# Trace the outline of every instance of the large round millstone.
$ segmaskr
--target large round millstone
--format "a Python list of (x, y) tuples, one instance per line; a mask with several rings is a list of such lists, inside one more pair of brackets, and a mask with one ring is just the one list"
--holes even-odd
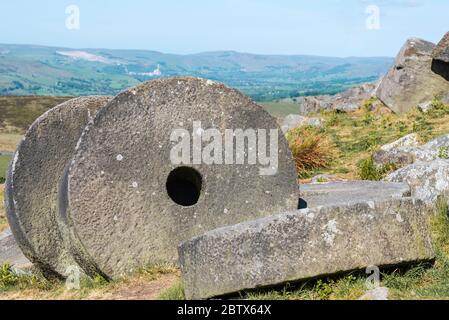
[[(212, 229), (297, 208), (299, 196), (295, 166), (287, 143), (275, 120), (259, 106), (237, 91), (215, 82), (189, 77), (178, 77), (150, 81), (119, 95), (103, 108), (84, 132), (66, 178), (66, 184), (60, 191), (62, 199), (61, 216), (71, 230), (74, 255), (82, 258), (78, 261), (85, 270), (93, 267), (106, 276), (114, 278), (132, 271), (141, 266), (158, 263), (177, 263), (177, 248), (180, 242)], [(261, 134), (265, 130), (266, 143), (258, 139), (258, 151), (264, 154), (264, 145), (268, 150), (267, 154), (278, 160), (277, 164), (271, 162), (271, 167), (276, 168), (271, 174), (260, 170), (267, 167), (266, 163), (261, 166), (259, 159), (251, 165), (246, 157), (242, 164), (236, 164), (236, 155), (224, 165), (224, 154), (233, 154), (231, 148), (221, 156), (223, 164), (195, 160), (193, 150), (186, 161), (176, 164), (170, 155), (181, 139), (181, 134), (172, 140), (174, 132), (182, 132), (193, 144), (194, 136), (201, 137), (211, 133), (210, 128), (215, 128), (215, 137), (192, 149), (205, 151), (210, 142), (222, 140), (224, 148), (226, 130), (246, 129)], [(249, 154), (257, 155), (256, 146), (247, 143), (245, 151)], [(270, 137), (279, 147), (270, 149)], [(231, 131), (230, 139), (231, 145), (234, 138)]]
[(92, 120), (98, 109), (105, 105), (111, 99), (106, 97), (83, 97), (70, 100), (55, 107), (38, 118), (32, 125), (19, 145), (9, 170), (5, 189), (6, 195), (5, 199), (7, 215), (13, 234), (25, 256), (48, 276), (61, 276), (65, 273), (68, 266), (75, 264), (65, 248), (58, 226), (57, 217), (57, 196), (58, 184), (67, 163), (72, 158), (75, 151), (76, 144), (88, 121)]

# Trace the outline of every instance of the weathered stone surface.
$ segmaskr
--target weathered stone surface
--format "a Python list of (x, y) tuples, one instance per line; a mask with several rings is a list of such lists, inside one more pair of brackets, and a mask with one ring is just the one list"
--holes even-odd
[[(177, 262), (177, 246), (182, 241), (215, 228), (269, 215), (273, 213), (297, 208), (299, 199), (295, 166), (286, 140), (275, 120), (259, 106), (240, 93), (221, 84), (196, 78), (178, 77), (151, 81), (120, 94), (98, 113), (93, 123), (87, 127), (79, 143), (79, 147), (69, 171), (65, 185), (61, 189), (61, 214), (73, 236), (71, 249), (84, 269), (96, 268), (104, 275), (114, 278), (149, 263)], [(167, 191), (168, 176), (186, 165), (175, 165), (170, 160), (170, 152), (175, 144), (169, 140), (174, 129), (185, 129), (187, 135), (192, 135), (194, 121), (201, 121), (201, 129), (217, 128), (223, 136), (225, 129), (265, 129), (278, 131), (278, 170), (276, 175), (260, 175), (260, 164), (192, 164), (177, 180), (190, 182), (190, 186), (186, 189), (175, 192), (174, 196), (182, 196), (186, 192), (195, 191), (199, 197), (192, 205), (183, 206), (172, 200)], [(195, 135), (205, 131), (195, 130)]]
[(431, 161), (438, 158), (447, 158), (449, 155), (449, 135), (443, 135), (421, 146), (412, 146), (418, 142), (413, 136), (406, 136), (404, 140), (399, 140), (389, 145), (384, 146), (374, 154), (374, 162), (379, 166), (389, 164), (395, 164), (399, 166), (403, 166), (414, 163), (416, 161)]
[(361, 106), (362, 102), (370, 98), (374, 95), (374, 91), (376, 87), (376, 84), (367, 83), (362, 85), (351, 88), (342, 93), (331, 96), (329, 95), (305, 97), (302, 99), (300, 107), (300, 113), (302, 114), (317, 113), (321, 111), (330, 111), (334, 110), (344, 112), (352, 112), (358, 110)]
[(10, 229), (9, 228), (0, 233), (0, 266), (7, 263), (16, 268), (23, 269), (27, 269), (32, 267), (31, 263), (23, 254), (17, 245)]
[(428, 162), (419, 161), (392, 173), (385, 178), (386, 181), (395, 182), (404, 182), (410, 185), (412, 196), (422, 200), (429, 204), (435, 203), (439, 195), (449, 196), (449, 161), (444, 159), (438, 159)]
[(398, 198), (409, 197), (411, 193), (410, 188), (406, 183), (393, 183), (385, 182), (363, 181), (349, 181), (345, 182), (334, 182), (318, 184), (300, 184), (301, 208), (312, 208), (320, 206), (343, 205), (347, 205), (350, 203), (365, 201), (377, 201), (386, 200), (394, 198)]
[(380, 267), (433, 259), (435, 254), (432, 247), (428, 220), (432, 210), (419, 200), (406, 198), (376, 202), (372, 202), (307, 209), (281, 214), (211, 231), (181, 244), (179, 248), (180, 261), (185, 292), (187, 299), (208, 298), (232, 293), (244, 290), (274, 285), (363, 268), (373, 265)]
[(433, 109), (433, 105), (432, 101), (426, 101), (428, 102), (424, 102), (417, 105), (418, 109), (424, 113), (426, 113)]
[(284, 134), (288, 132), (291, 128), (292, 129), (302, 126), (314, 126), (318, 127), (322, 126), (323, 120), (319, 118), (310, 118), (299, 115), (291, 114), (286, 117), (283, 121), (281, 125), (281, 129)]
[(379, 150), (375, 152), (373, 156), (374, 162), (378, 168), (386, 165), (393, 164), (400, 167), (413, 163), (415, 159), (413, 152), (415, 148), (406, 147), (402, 148), (393, 149), (389, 151)]
[(375, 153), (373, 157), (375, 162), (377, 166), (381, 166), (389, 164), (395, 164), (401, 166), (413, 163), (415, 159), (413, 152), (414, 148), (419, 146), (419, 138), (416, 133), (412, 133), (401, 138), (391, 143), (387, 144), (383, 146)]
[(71, 100), (59, 105), (45, 113), (34, 122), (19, 145), (8, 173), (5, 189), (5, 201), (8, 220), (15, 238), (24, 255), (45, 274), (51, 276), (62, 276), (68, 265), (75, 264), (64, 247), (61, 235), (59, 231), (56, 214), (58, 182), (68, 161), (72, 158), (76, 144), (86, 124), (95, 114), (98, 109), (105, 105), (109, 98), (105, 97), (84, 97)]
[(436, 74), (440, 75), (445, 79), (449, 81), (449, 31), (438, 44), (434, 49), (432, 54), (433, 60), (432, 65), (432, 69)]
[(390, 150), (402, 147), (415, 147), (419, 146), (420, 143), (418, 134), (414, 133), (407, 135), (391, 143), (385, 145), (380, 148), (380, 150), (386, 151), (390, 151)]
[(401, 113), (405, 112), (421, 103), (432, 100), (435, 96), (439, 96), (448, 92), (449, 88), (449, 83), (439, 76), (432, 72), (431, 68), (432, 60), (432, 52), (435, 47), (434, 43), (415, 38), (408, 39), (398, 55), (394, 64), (387, 74), (382, 80), (376, 92), (376, 96), (386, 105), (392, 110), (397, 113)]

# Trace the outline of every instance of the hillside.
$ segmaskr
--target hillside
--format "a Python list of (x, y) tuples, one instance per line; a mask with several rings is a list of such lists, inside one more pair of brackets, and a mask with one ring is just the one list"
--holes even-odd
[(70, 96), (101, 94), (115, 95), (122, 90), (144, 81), (164, 76), (188, 75), (202, 77), (223, 82), (246, 93), (256, 100), (263, 101), (303, 95), (311, 95), (336, 93), (356, 84), (374, 81), (384, 74), (393, 61), (391, 58), (339, 58), (298, 55), (291, 56), (273, 55), (260, 55), (227, 51), (183, 55), (167, 54), (153, 51), (131, 50), (73, 49), (26, 45), (14, 45), (0, 44), (0, 95), (37, 95)]

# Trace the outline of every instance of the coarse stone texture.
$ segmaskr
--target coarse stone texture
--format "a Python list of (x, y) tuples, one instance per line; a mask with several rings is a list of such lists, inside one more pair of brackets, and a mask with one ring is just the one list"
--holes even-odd
[(319, 118), (310, 118), (299, 115), (291, 114), (286, 117), (283, 121), (281, 125), (281, 129), (284, 134), (286, 134), (289, 130), (302, 126), (310, 126), (321, 127), (323, 123), (323, 120)]
[(9, 228), (0, 233), (0, 266), (4, 264), (8, 264), (16, 268), (23, 269), (27, 269), (32, 267), (31, 263), (23, 254), (20, 249), (17, 245), (10, 229)]
[(406, 112), (412, 108), (417, 106), (421, 103), (432, 100), (435, 97), (449, 92), (449, 82), (437, 75), (431, 70), (432, 60), (432, 52), (435, 47), (434, 43), (415, 38), (413, 38), (406, 41), (396, 59), (394, 64), (387, 74), (382, 80), (376, 92), (376, 96), (393, 111), (397, 113), (401, 113)]
[(433, 109), (433, 102), (431, 101), (428, 101), (418, 104), (418, 110), (422, 111), (423, 113), (427, 113)]
[(449, 161), (444, 159), (438, 159), (426, 162), (422, 161), (418, 161), (415, 163), (400, 169), (388, 175), (385, 179), (385, 181), (396, 182), (404, 182), (410, 185), (412, 196), (422, 200), (429, 204), (434, 204), (436, 201), (439, 195), (444, 195), (449, 198)]
[(434, 139), (423, 145), (414, 146), (418, 140), (410, 136), (406, 136), (407, 140), (399, 140), (389, 145), (385, 145), (378, 151), (373, 156), (375, 164), (379, 166), (390, 164), (394, 164), (398, 166), (403, 166), (414, 163), (416, 161), (431, 161), (440, 158), (449, 158), (449, 135), (444, 135)]
[(391, 143), (382, 146), (380, 149), (384, 151), (388, 151), (401, 147), (415, 147), (419, 146), (419, 138), (418, 134), (414, 133), (405, 136)]
[(423, 202), (410, 198), (373, 202), (365, 202), (356, 204), (314, 208), (285, 213), (211, 231), (205, 234), (182, 243), (179, 248), (180, 262), (186, 299), (198, 299), (226, 295), (244, 290), (270, 286), (348, 271), (362, 269), (373, 265), (381, 267), (435, 259), (435, 254), (432, 247), (428, 221), (432, 211)]
[(334, 95), (328, 95), (304, 97), (301, 99), (300, 110), (300, 114), (317, 113), (321, 111), (329, 111), (352, 112), (360, 109), (363, 102), (373, 96), (377, 85), (371, 83), (367, 83), (349, 89), (341, 93)]
[(317, 184), (301, 184), (300, 189), (301, 197), (300, 208), (312, 208), (322, 206), (347, 205), (351, 203), (365, 201), (378, 201), (397, 198), (409, 197), (411, 193), (410, 188), (406, 183), (397, 183), (368, 181), (349, 181), (345, 182), (333, 182)]
[(67, 267), (74, 264), (73, 260), (65, 249), (58, 226), (57, 217), (57, 196), (58, 184), (66, 165), (74, 153), (76, 144), (86, 124), (90, 121), (97, 111), (109, 101), (109, 97), (83, 97), (70, 100), (55, 107), (38, 118), (31, 126), (16, 151), (8, 173), (5, 189), (5, 200), (7, 216), (12, 231), (17, 243), (27, 258), (46, 275), (59, 277), (63, 276)]
[[(180, 242), (215, 228), (270, 215), (274, 212), (297, 209), (299, 196), (295, 166), (286, 140), (274, 118), (243, 94), (213, 81), (187, 77), (176, 77), (150, 81), (119, 95), (100, 111), (92, 124), (87, 127), (80, 140), (78, 150), (68, 172), (65, 187), (61, 185), (61, 214), (72, 237), (72, 251), (83, 269), (95, 269), (113, 279), (147, 264), (162, 263), (177, 263), (177, 247)], [(275, 175), (260, 175), (260, 168), (267, 165), (242, 164), (173, 164), (170, 158), (171, 149), (179, 142), (169, 140), (174, 129), (185, 129), (185, 136), (199, 136), (210, 128), (217, 128), (220, 139), (227, 129), (266, 129), (268, 134), (272, 129), (277, 133), (278, 151), (272, 149), (278, 157), (278, 169)], [(179, 205), (168, 195), (167, 180), (172, 171), (185, 166), (189, 167), (182, 178), (195, 186), (200, 194), (198, 202), (188, 206)], [(193, 129), (193, 121), (201, 121), (201, 128)], [(201, 177), (193, 174), (192, 167)]]
[(432, 65), (432, 69), (436, 74), (440, 75), (449, 82), (449, 31), (442, 39), (434, 49), (432, 54), (433, 60)]

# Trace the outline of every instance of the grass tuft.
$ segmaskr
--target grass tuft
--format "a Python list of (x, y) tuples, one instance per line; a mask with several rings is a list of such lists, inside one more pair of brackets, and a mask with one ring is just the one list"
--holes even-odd
[(383, 179), (387, 174), (393, 171), (397, 170), (397, 166), (393, 163), (385, 165), (380, 167), (376, 166), (372, 155), (369, 157), (359, 162), (358, 167), (358, 176), (363, 180), (379, 181)]
[(329, 138), (318, 128), (310, 126), (304, 126), (290, 130), (287, 135), (287, 139), (295, 161), (298, 174), (300, 178), (305, 178), (309, 177), (318, 170), (327, 168), (331, 165), (335, 155), (335, 150)]
[(184, 288), (180, 279), (178, 279), (175, 284), (171, 287), (162, 292), (158, 297), (158, 300), (185, 300)]

